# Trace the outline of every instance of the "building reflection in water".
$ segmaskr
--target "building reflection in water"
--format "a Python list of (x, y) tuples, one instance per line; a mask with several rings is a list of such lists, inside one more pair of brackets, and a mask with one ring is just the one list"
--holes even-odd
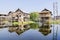
[(50, 32), (51, 34), (51, 30), (50, 27), (52, 26), (46, 25), (45, 26), (41, 26), (39, 29), (39, 33), (40, 32), (45, 36), (49, 34)]
[(15, 32), (19, 35), (24, 32), (30, 28), (28, 25), (21, 25), (17, 27), (9, 27), (8, 31), (11, 32), (9, 33)]
[(40, 29), (38, 31), (40, 32), (45, 36), (49, 34), (50, 32), (51, 34), (51, 26), (49, 25), (42, 26), (38, 27), (40, 26), (36, 23), (27, 25), (22, 25), (15, 27), (9, 27), (9, 30), (8, 30), (10, 33), (15, 32), (19, 35), (24, 32), (30, 29)]
[(35, 24), (24, 25), (14, 26), (8, 27), (8, 30), (10, 33), (15, 32), (19, 35), (24, 32), (30, 29), (37, 29), (38, 28), (38, 24), (34, 23)]

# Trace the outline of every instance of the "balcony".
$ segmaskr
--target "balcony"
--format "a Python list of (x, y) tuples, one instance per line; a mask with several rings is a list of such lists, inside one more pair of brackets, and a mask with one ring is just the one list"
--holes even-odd
[(40, 17), (51, 17), (51, 15), (40, 15)]

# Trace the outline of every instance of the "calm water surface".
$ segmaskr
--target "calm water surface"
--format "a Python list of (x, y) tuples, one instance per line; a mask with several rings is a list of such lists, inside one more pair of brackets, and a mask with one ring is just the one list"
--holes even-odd
[[(52, 27), (47, 28), (45, 27), (46, 28), (42, 27), (38, 27), (40, 28), (36, 27), (34, 29), (33, 25), (34, 26), (33, 24), (31, 28), (26, 28), (22, 30), (20, 30), (20, 27), (12, 27), (0, 28), (0, 40), (53, 40), (53, 27), (54, 27), (55, 32), (57, 28), (56, 27), (58, 26), (57, 34), (57, 38), (56, 36), (57, 40), (59, 40), (60, 38), (60, 25), (52, 25)], [(36, 25), (35, 24), (35, 26), (36, 26)], [(55, 34), (55, 33), (54, 32), (54, 34)]]

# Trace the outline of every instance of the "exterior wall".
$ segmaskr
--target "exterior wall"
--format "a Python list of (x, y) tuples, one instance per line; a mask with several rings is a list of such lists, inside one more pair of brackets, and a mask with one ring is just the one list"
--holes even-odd
[(30, 18), (28, 13), (25, 13), (20, 10), (17, 11), (9, 13), (9, 18), (13, 20), (11, 21), (18, 21), (19, 22), (28, 21), (29, 19)]
[(29, 21), (30, 15), (25, 13), (24, 16), (23, 20), (25, 21)]
[(40, 12), (40, 17), (51, 17), (51, 14), (50, 13), (45, 11), (46, 12)]
[(8, 20), (7, 18), (7, 15), (2, 14), (0, 17), (0, 26), (1, 28), (4, 24), (6, 27), (5, 23), (6, 24)]
[(53, 20), (60, 20), (60, 16), (55, 16), (54, 15)]
[(45, 23), (49, 24), (51, 20), (51, 13), (48, 11), (44, 11), (39, 13), (40, 15), (40, 20), (43, 24), (47, 24)]

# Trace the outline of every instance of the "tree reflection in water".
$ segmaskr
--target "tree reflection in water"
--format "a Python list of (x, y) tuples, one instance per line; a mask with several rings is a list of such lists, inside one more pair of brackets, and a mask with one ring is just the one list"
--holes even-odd
[(32, 23), (31, 25), (30, 23), (30, 28), (33, 29), (38, 29), (39, 25), (36, 23)]

